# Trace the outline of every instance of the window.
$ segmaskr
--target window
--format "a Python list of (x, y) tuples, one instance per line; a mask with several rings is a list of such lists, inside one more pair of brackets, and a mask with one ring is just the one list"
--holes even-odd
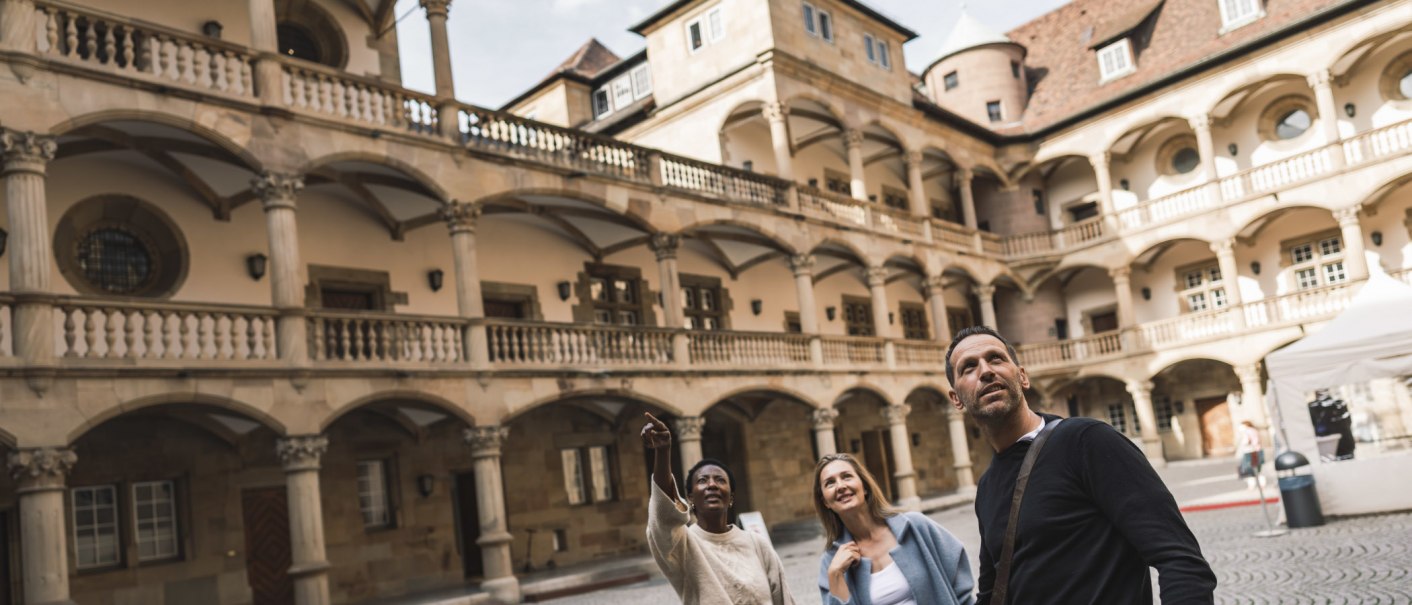
[(1155, 418), (1159, 432), (1170, 432), (1173, 418), (1175, 414), (1174, 405), (1170, 397), (1164, 397), (1155, 401)]
[(379, 528), (391, 526), (391, 510), (388, 485), (389, 486), (386, 460), (365, 460), (358, 462), (357, 476), (359, 504), (365, 528)]
[(879, 63), (882, 68), (890, 70), (891, 65), (890, 62), (890, 50), (889, 46), (886, 42), (878, 41), (878, 47)]
[(1128, 74), (1135, 70), (1132, 59), (1130, 42), (1126, 37), (1098, 50), (1098, 59), (1100, 70), (1100, 80), (1104, 81)]
[(952, 71), (943, 76), (944, 89), (948, 91), (956, 88), (959, 84), (958, 72)]
[(612, 109), (608, 89), (605, 87), (594, 91), (592, 99), (593, 109), (595, 119), (603, 117), (611, 113)]
[(883, 185), (882, 192), (884, 205), (888, 207), (900, 210), (907, 210), (909, 207), (909, 200), (907, 192)]
[(1312, 124), (1312, 118), (1307, 110), (1300, 108), (1285, 112), (1275, 123), (1275, 136), (1281, 140), (1288, 140), (1298, 137), (1308, 130)]
[(75, 488), (71, 490), (73, 517), (74, 545), (76, 568), (80, 570), (98, 568), (119, 564), (120, 546), (118, 536), (117, 488), (112, 485), (99, 486)]
[(593, 322), (606, 325), (639, 325), (644, 323), (644, 308), (641, 294), (643, 283), (637, 270), (631, 268), (596, 265), (591, 267), (588, 277), (588, 286)]
[(1227, 305), (1226, 285), (1218, 265), (1213, 263), (1179, 268), (1177, 274), (1180, 291), (1180, 296), (1185, 312), (1198, 312), (1223, 308)]
[(1002, 120), (1003, 116), (1000, 101), (989, 101), (986, 105), (988, 116), (990, 122), (998, 122)]
[(723, 13), (719, 6), (708, 11), (706, 19), (707, 19), (709, 38), (712, 43), (718, 42), (724, 38), (725, 32), (725, 27)]
[(134, 521), (139, 561), (151, 561), (175, 558), (179, 555), (175, 502), (175, 487), (173, 481), (135, 482), (133, 488), (133, 501)]
[(648, 65), (641, 65), (633, 70), (631, 75), (634, 98), (639, 99), (651, 94), (652, 90), (652, 83), (650, 70)]
[(1243, 25), (1260, 17), (1260, 5), (1259, 0), (1218, 0), (1222, 18), (1223, 29), (1228, 30)]
[(877, 59), (874, 46), (875, 46), (875, 39), (869, 34), (865, 34), (864, 38), (867, 60), (871, 63), (876, 63)]
[(570, 505), (580, 505), (591, 501), (596, 503), (614, 500), (614, 473), (609, 446), (590, 446), (586, 447), (561, 449), (561, 462), (563, 466), (565, 487)]
[(150, 280), (155, 277), (154, 262), (155, 256), (150, 245), (133, 232), (117, 226), (106, 226), (92, 230), (78, 243), (77, 264), (85, 280), (91, 285), (106, 293), (122, 295), (131, 295), (146, 289)]
[(1121, 404), (1109, 404), (1107, 408), (1109, 422), (1118, 432), (1126, 434), (1128, 430), (1127, 420), (1125, 410), (1125, 406)]
[(689, 48), (691, 52), (695, 52), (702, 48), (705, 44), (704, 34), (702, 28), (702, 23), (700, 19), (696, 19), (686, 23)]
[(899, 312), (904, 338), (914, 340), (929, 340), (931, 337), (925, 309), (922, 304), (903, 302), (899, 304)]
[(1297, 243), (1287, 248), (1296, 288), (1301, 290), (1346, 282), (1348, 278), (1344, 263), (1341, 237), (1337, 235), (1331, 235)]
[(876, 334), (873, 321), (871, 300), (864, 298), (844, 297), (842, 302), (843, 310), (843, 317), (848, 336), (872, 336)]
[(830, 43), (834, 41), (833, 25), (831, 15), (826, 11), (819, 9), (806, 1), (803, 5), (803, 13), (806, 33), (812, 36), (818, 37)]
[(830, 43), (834, 42), (834, 36), (831, 16), (827, 11), (818, 10), (819, 30), (819, 36)]
[(1011, 61), (1010, 65), (1012, 77), (1019, 80), (1021, 73), (1020, 66), (1019, 62), (1015, 61)]
[(809, 3), (803, 3), (803, 14), (806, 32), (811, 35), (818, 35), (816, 9)]
[(1398, 90), (1403, 98), (1412, 98), (1412, 70), (1408, 70), (1402, 74), (1398, 80)]
[(725, 312), (723, 308), (723, 294), (719, 279), (708, 277), (683, 274), (680, 277), (682, 287), (685, 327), (691, 330), (705, 330), (712, 331), (724, 329)]
[(826, 169), (825, 174), (825, 189), (831, 192), (846, 195), (851, 195), (851, 178), (842, 174)]
[(620, 110), (625, 108), (632, 103), (634, 97), (630, 77), (620, 77), (612, 82), (615, 109)]
[(1189, 173), (1196, 169), (1200, 163), (1200, 157), (1198, 152), (1194, 149), (1190, 147), (1184, 147), (1176, 152), (1173, 156), (1171, 166), (1174, 171), (1179, 174), (1184, 174)]
[(890, 61), (889, 48), (886, 42), (875, 37), (870, 34), (864, 34), (865, 52), (868, 62), (878, 66), (884, 69), (890, 69)]
[(1032, 194), (1034, 209), (1037, 215), (1045, 215), (1047, 212), (1047, 205), (1044, 192), (1042, 189), (1032, 189)]

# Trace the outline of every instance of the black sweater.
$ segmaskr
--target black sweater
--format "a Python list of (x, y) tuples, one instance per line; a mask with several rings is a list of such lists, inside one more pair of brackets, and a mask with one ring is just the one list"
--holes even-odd
[[(1007, 601), (1016, 604), (1149, 604), (1153, 602), (1149, 566), (1158, 568), (1162, 603), (1212, 603), (1216, 579), (1172, 497), (1137, 446), (1107, 424), (1088, 418), (1069, 418), (1057, 425), (1035, 463), (1022, 504)], [(988, 605), (1004, 540), (1016, 477), (1032, 442), (1024, 440), (997, 454), (979, 483), (975, 505), (982, 536), (978, 602)]]

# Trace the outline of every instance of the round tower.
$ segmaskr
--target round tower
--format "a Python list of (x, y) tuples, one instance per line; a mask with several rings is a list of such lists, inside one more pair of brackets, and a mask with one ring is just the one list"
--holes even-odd
[(979, 124), (997, 126), (1021, 121), (1028, 99), (1028, 85), (1024, 65), (1026, 48), (986, 26), (971, 16), (963, 7), (960, 15), (944, 46), (940, 57), (923, 72), (923, 79), (931, 97), (939, 106)]

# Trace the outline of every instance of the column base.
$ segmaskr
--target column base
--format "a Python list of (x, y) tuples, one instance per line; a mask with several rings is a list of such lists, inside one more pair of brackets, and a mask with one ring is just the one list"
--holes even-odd
[(958, 487), (955, 491), (956, 494), (961, 495), (974, 496), (977, 492), (977, 487), (973, 485), (964, 486)]
[(896, 508), (906, 511), (920, 511), (921, 499), (918, 497), (907, 498), (901, 499), (894, 503)]
[(521, 602), (521, 591), (518, 578), (511, 576), (503, 578), (489, 579), (482, 582), (480, 586), (491, 598), (491, 603), (502, 604), (517, 604)]

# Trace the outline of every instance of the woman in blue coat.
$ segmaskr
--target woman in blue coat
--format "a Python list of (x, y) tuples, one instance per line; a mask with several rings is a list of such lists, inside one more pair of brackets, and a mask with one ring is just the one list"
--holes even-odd
[(901, 513), (892, 508), (882, 494), (874, 477), (850, 454), (831, 454), (822, 458), (816, 467), (814, 487), (815, 509), (826, 532), (829, 545), (821, 559), (819, 583), (823, 605), (970, 605), (974, 603), (974, 580), (963, 545), (951, 534), (921, 513)]

